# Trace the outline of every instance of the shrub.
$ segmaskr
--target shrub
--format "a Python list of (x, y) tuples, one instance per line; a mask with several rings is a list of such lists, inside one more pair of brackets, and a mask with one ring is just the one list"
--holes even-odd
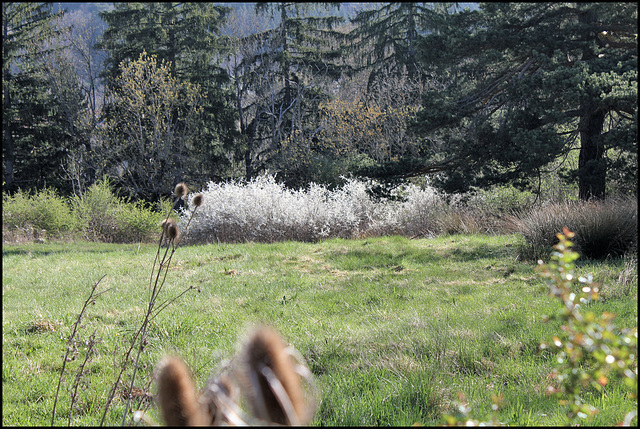
[(162, 213), (154, 212), (142, 201), (130, 202), (117, 196), (113, 192), (109, 180), (105, 177), (88, 188), (82, 197), (74, 197), (74, 209), (85, 237), (90, 240), (95, 240), (120, 243), (146, 241), (151, 240), (157, 233), (158, 226), (162, 218)]
[(551, 203), (544, 204), (524, 214), (514, 215), (511, 219), (514, 229), (523, 235), (529, 247), (522, 249), (522, 255), (529, 258), (539, 259), (547, 256), (555, 238), (555, 231), (562, 230), (565, 226), (576, 233), (575, 247), (584, 257), (596, 259), (604, 258), (608, 256), (620, 256), (626, 253), (637, 251), (637, 200), (633, 198), (628, 198), (617, 197), (602, 201)]
[[(537, 271), (547, 284), (550, 295), (559, 299), (563, 305), (560, 314), (549, 317), (544, 320), (559, 319), (562, 323), (561, 332), (549, 343), (540, 343), (540, 350), (550, 349), (556, 353), (555, 363), (551, 375), (552, 379), (557, 381), (559, 387), (549, 386), (547, 392), (558, 398), (560, 404), (566, 407), (566, 414), (572, 424), (592, 417), (599, 410), (585, 401), (584, 393), (590, 388), (601, 392), (614, 375), (621, 377), (632, 398), (637, 397), (637, 327), (620, 329), (614, 325), (615, 315), (604, 311), (599, 317), (593, 311), (584, 311), (589, 303), (599, 298), (599, 289), (592, 284), (591, 276), (577, 278), (574, 272), (574, 262), (580, 255), (572, 250), (574, 233), (565, 227), (562, 234), (557, 234), (559, 242), (554, 248), (549, 264), (538, 261)], [(635, 411), (624, 417), (629, 422), (635, 418)]]
[(73, 201), (74, 205), (74, 210), (78, 217), (80, 226), (86, 239), (100, 241), (98, 240), (112, 241), (113, 232), (116, 228), (116, 223), (115, 212), (118, 205), (118, 198), (113, 194), (109, 181), (106, 177), (102, 180), (95, 183), (88, 188), (81, 197), (75, 196)]
[(348, 238), (374, 227), (379, 209), (366, 192), (366, 184), (353, 180), (347, 180), (343, 186), (331, 192), (321, 185), (311, 184), (307, 190), (289, 190), (283, 185), (276, 182), (274, 176), (262, 175), (243, 185), (236, 182), (218, 184), (210, 182), (207, 190), (203, 191), (204, 203), (202, 208), (192, 221), (190, 242), (242, 242), (249, 241), (270, 242), (286, 240), (311, 241), (327, 237), (337, 237)]
[(444, 210), (438, 216), (437, 221), (441, 234), (475, 234), (488, 233), (494, 229), (491, 216), (486, 216), (479, 210), (468, 205), (454, 198), (452, 198), (448, 205), (446, 205)]
[(145, 201), (137, 201), (133, 203), (124, 203), (120, 204), (119, 208), (115, 213), (117, 232), (114, 236), (114, 242), (142, 242), (156, 240), (158, 227), (163, 217), (162, 213), (153, 212)]
[(532, 202), (535, 198), (534, 194), (530, 191), (521, 191), (510, 185), (503, 185), (494, 187), (490, 189), (480, 189), (476, 190), (470, 199), (468, 205), (478, 209), (485, 214), (496, 216), (513, 213), (518, 213), (526, 211), (530, 209)]
[(19, 191), (12, 196), (3, 194), (3, 227), (11, 230), (30, 229), (45, 230), (48, 235), (60, 235), (75, 229), (76, 225), (76, 220), (66, 200), (58, 195), (53, 189), (45, 188), (32, 195)]
[(406, 187), (405, 201), (401, 203), (397, 215), (397, 221), (402, 233), (409, 236), (424, 237), (432, 237), (440, 234), (442, 225), (441, 221), (449, 211), (444, 196), (433, 188), (429, 187), (420, 187), (413, 185)]
[(445, 195), (428, 186), (402, 185), (390, 190), (388, 197), (373, 199), (369, 191), (377, 183), (345, 178), (343, 185), (332, 190), (312, 182), (307, 189), (292, 190), (277, 182), (273, 176), (264, 175), (244, 184), (233, 182), (218, 184), (210, 182), (207, 190), (203, 192), (206, 202), (204, 207), (194, 219), (191, 242), (236, 242), (253, 241), (270, 242), (282, 240), (312, 241), (332, 237), (348, 238), (397, 234), (412, 237), (430, 237), (442, 234), (483, 233), (496, 230), (494, 219), (484, 216), (482, 212), (463, 203), (460, 198), (448, 203)]

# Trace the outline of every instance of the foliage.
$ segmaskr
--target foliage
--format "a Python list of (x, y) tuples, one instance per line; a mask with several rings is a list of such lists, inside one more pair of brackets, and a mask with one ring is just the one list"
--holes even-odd
[(329, 89), (331, 83), (339, 79), (345, 67), (340, 63), (341, 51), (338, 43), (342, 35), (333, 29), (343, 19), (335, 16), (315, 16), (310, 10), (319, 9), (332, 9), (333, 5), (326, 3), (317, 4), (276, 2), (276, 3), (256, 3), (256, 11), (272, 18), (276, 24), (271, 28), (264, 29), (242, 37), (236, 43), (241, 47), (231, 62), (231, 72), (236, 82), (236, 106), (240, 119), (240, 129), (245, 145), (245, 164), (248, 180), (267, 169), (281, 172), (281, 179), (291, 187), (303, 186), (309, 182), (309, 144), (318, 130), (318, 104), (330, 97)]
[[(391, 106), (383, 109), (380, 105), (372, 104), (366, 104), (360, 100), (348, 101), (337, 98), (320, 105), (320, 112), (323, 116), (323, 127), (318, 137), (318, 142), (316, 146), (318, 152), (337, 158), (347, 157), (352, 158), (362, 153), (377, 163), (394, 159), (416, 150), (405, 137), (405, 122), (415, 114), (415, 108), (406, 104)], [(396, 86), (395, 91), (400, 92), (400, 88)]]
[(505, 185), (501, 186), (496, 186), (489, 189), (476, 189), (468, 204), (476, 207), (485, 215), (491, 215), (502, 216), (515, 213), (520, 213), (529, 211), (533, 206), (536, 199), (534, 195), (531, 191), (522, 191), (510, 185)]
[(187, 82), (181, 82), (170, 72), (171, 65), (143, 52), (136, 61), (121, 65), (122, 73), (118, 78), (112, 106), (117, 115), (105, 123), (102, 141), (99, 148), (104, 164), (104, 172), (116, 180), (129, 195), (154, 201), (162, 195), (164, 189), (171, 189), (174, 183), (184, 177), (189, 178), (190, 167), (198, 163), (198, 152), (193, 153), (198, 133), (199, 117), (202, 112), (200, 88)]
[[(413, 130), (428, 143), (432, 152), (425, 164), (449, 163), (439, 179), (439, 186), (448, 191), (464, 191), (471, 186), (485, 186), (498, 183), (512, 183), (517, 186), (527, 186), (530, 178), (539, 175), (548, 163), (579, 147), (579, 164), (570, 176), (578, 182), (580, 200), (605, 197), (606, 173), (610, 169), (631, 167), (637, 148), (637, 4), (622, 3), (566, 5), (487, 3), (478, 11), (453, 14), (446, 31), (425, 36), (421, 49), (425, 63), (440, 66), (441, 75), (446, 76), (446, 90), (427, 92)], [(632, 184), (633, 174), (628, 177)]]
[(59, 236), (73, 231), (77, 227), (75, 213), (73, 213), (66, 199), (59, 196), (52, 188), (45, 188), (32, 195), (25, 192), (19, 191), (12, 195), (3, 193), (3, 228), (16, 229), (24, 229), (30, 227), (45, 231), (52, 236)]
[(153, 237), (161, 220), (162, 214), (156, 211), (151, 210), (144, 201), (131, 202), (114, 194), (112, 184), (106, 176), (100, 181), (95, 183), (85, 191), (82, 197), (75, 196), (73, 200), (73, 209), (79, 221), (81, 231), (86, 239), (120, 243), (147, 241)]
[(368, 86), (372, 85), (379, 79), (389, 72), (399, 77), (406, 75), (410, 80), (424, 78), (425, 72), (417, 59), (418, 51), (417, 46), (419, 38), (425, 33), (439, 29), (440, 20), (436, 11), (447, 14), (454, 4), (448, 3), (389, 2), (377, 5), (373, 8), (359, 11), (351, 21), (356, 25), (349, 35), (351, 43), (351, 51), (356, 51), (358, 68), (371, 69)]
[[(117, 142), (115, 123), (136, 125), (135, 117), (122, 118), (121, 88), (124, 66), (134, 64), (144, 52), (166, 68), (175, 85), (197, 88), (199, 114), (186, 118), (185, 105), (174, 106), (171, 139), (186, 140), (190, 156), (158, 172), (176, 168), (184, 174), (167, 176), (199, 185), (231, 178), (251, 180), (265, 171), (277, 172), (279, 180), (294, 188), (307, 186), (312, 182), (338, 186), (342, 176), (374, 177), (390, 190), (409, 177), (430, 175), (431, 183), (450, 193), (502, 184), (541, 194), (565, 187), (581, 199), (615, 192), (629, 196), (637, 193), (637, 5), (623, 3), (566, 5), (486, 3), (470, 12), (450, 3), (341, 4), (337, 3), (258, 3), (249, 17), (248, 6), (168, 2), (160, 3), (120, 3), (76, 9), (73, 13), (53, 13), (59, 6), (49, 4), (3, 3), (3, 172), (5, 192), (53, 188), (63, 195), (80, 194), (105, 173), (120, 186), (140, 169), (140, 178), (130, 178), (130, 182), (147, 180), (144, 163), (164, 163), (147, 137), (154, 132), (153, 120), (145, 111), (144, 133), (122, 158), (111, 163), (110, 143)], [(155, 200), (154, 192), (127, 182), (126, 195)], [(548, 176), (563, 177), (564, 183), (549, 187)], [(92, 22), (86, 10), (102, 10)], [(356, 15), (345, 23), (345, 9)]]
[(60, 163), (66, 157), (66, 151), (74, 144), (69, 123), (60, 107), (59, 94), (50, 87), (48, 77), (41, 58), (58, 48), (50, 43), (61, 32), (53, 27), (53, 22), (61, 14), (54, 14), (50, 3), (14, 3), (4, 2), (2, 8), (3, 36), (2, 40), (3, 52), (3, 115), (3, 188), (10, 193), (19, 189), (35, 191), (49, 186), (58, 189), (65, 189)]
[(348, 238), (372, 227), (377, 213), (382, 207), (378, 209), (368, 195), (364, 183), (352, 180), (346, 182), (343, 187), (330, 192), (324, 187), (312, 184), (307, 190), (292, 191), (276, 181), (272, 175), (262, 175), (244, 185), (236, 182), (217, 184), (210, 182), (207, 190), (202, 192), (205, 197), (205, 202), (202, 209), (192, 222), (192, 239), (201, 242), (238, 242), (251, 241), (270, 242), (286, 240), (312, 241), (328, 237), (341, 237)]
[(626, 253), (637, 252), (637, 198), (619, 197), (612, 197), (602, 201), (574, 202), (548, 202), (512, 217), (512, 227), (524, 236), (528, 246), (522, 249), (524, 256), (537, 259), (546, 256), (554, 240), (555, 232), (567, 226), (576, 234), (575, 243), (576, 249), (584, 256), (590, 258), (603, 258), (611, 256), (620, 256)]
[[(558, 318), (562, 323), (562, 335), (554, 336), (552, 344), (540, 343), (541, 350), (551, 349), (555, 354), (555, 363), (551, 378), (560, 386), (549, 386), (548, 393), (559, 399), (560, 404), (567, 407), (567, 416), (571, 423), (580, 422), (591, 417), (598, 412), (597, 408), (585, 401), (584, 392), (591, 388), (601, 392), (614, 376), (622, 377), (632, 399), (637, 399), (637, 327), (630, 329), (619, 329), (614, 323), (615, 315), (606, 311), (598, 316), (592, 311), (584, 311), (592, 301), (598, 299), (598, 288), (592, 284), (591, 277), (576, 277), (574, 270), (574, 262), (580, 255), (571, 250), (574, 233), (565, 227), (562, 234), (557, 234), (559, 242), (554, 248), (549, 265), (539, 261), (538, 272), (548, 285), (550, 295), (560, 299), (563, 305), (561, 313), (548, 319)], [(630, 412), (625, 418), (625, 424), (630, 425), (633, 418), (637, 419), (636, 412)]]
[(413, 237), (435, 236), (443, 234), (482, 233), (492, 230), (493, 225), (476, 212), (468, 208), (461, 202), (450, 204), (442, 194), (428, 186), (407, 185), (394, 188), (388, 199), (374, 199), (370, 190), (376, 183), (345, 179), (343, 184), (331, 190), (325, 186), (313, 183), (306, 189), (292, 190), (277, 182), (273, 175), (262, 175), (247, 183), (231, 182), (219, 184), (211, 182), (202, 193), (207, 197), (203, 209), (193, 220), (192, 241), (205, 243), (254, 241), (269, 242), (288, 240), (312, 241), (337, 237), (345, 238), (397, 234)]
[[(229, 172), (230, 162), (237, 154), (235, 116), (230, 92), (228, 75), (220, 67), (220, 63), (228, 48), (219, 31), (231, 8), (213, 3), (186, 3), (165, 2), (161, 3), (115, 3), (113, 9), (101, 12), (100, 16), (109, 24), (98, 45), (108, 53), (102, 76), (106, 79), (109, 90), (113, 91), (119, 86), (117, 82), (124, 70), (124, 65), (138, 60), (144, 51), (148, 57), (156, 58), (158, 64), (165, 64), (169, 73), (179, 86), (199, 87), (199, 107), (202, 111), (197, 118), (189, 119), (196, 122), (197, 143), (190, 148), (192, 155), (188, 171), (190, 177), (202, 183), (218, 175), (225, 177)], [(117, 109), (111, 113), (108, 106), (105, 113), (109, 119), (117, 119), (120, 113)], [(186, 174), (172, 180), (187, 180)], [(179, 113), (173, 112), (176, 120), (181, 120)], [(161, 190), (171, 186), (160, 186)]]

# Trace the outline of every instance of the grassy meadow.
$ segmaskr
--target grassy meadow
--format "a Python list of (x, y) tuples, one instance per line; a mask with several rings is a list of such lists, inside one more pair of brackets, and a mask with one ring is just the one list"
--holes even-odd
[[(413, 239), (396, 236), (350, 240), (335, 238), (312, 243), (292, 242), (193, 245), (177, 248), (162, 294), (167, 300), (194, 286), (151, 321), (148, 343), (136, 381), (142, 406), (153, 396), (152, 373), (154, 365), (166, 354), (179, 354), (192, 370), (199, 386), (232, 355), (250, 326), (268, 322), (303, 355), (314, 376), (320, 393), (314, 425), (442, 425), (444, 414), (456, 414), (459, 393), (463, 393), (476, 420), (492, 419), (492, 395), (505, 398), (495, 417), (506, 425), (567, 425), (566, 411), (544, 392), (555, 381), (549, 378), (554, 356), (538, 352), (538, 345), (559, 333), (559, 322), (543, 323), (543, 316), (559, 313), (562, 304), (548, 295), (547, 287), (534, 271), (535, 263), (518, 258), (522, 235), (466, 235)], [(99, 425), (108, 392), (114, 382), (114, 368), (133, 331), (138, 328), (147, 304), (149, 277), (158, 245), (76, 242), (3, 245), (3, 425), (49, 426), (67, 340), (77, 316), (92, 287), (103, 275), (97, 291), (106, 291), (88, 309), (79, 332), (86, 345), (95, 331), (93, 353), (86, 362), (72, 410), (70, 395), (78, 369), (86, 357), (81, 346), (76, 360), (68, 362), (57, 406), (55, 425)], [(578, 271), (592, 274), (601, 285), (603, 299), (589, 305), (590, 311), (617, 313), (617, 327), (637, 326), (637, 270), (635, 280), (621, 279), (622, 258), (596, 262), (578, 261)], [(588, 425), (615, 425), (638, 404), (628, 396), (620, 380), (613, 379), (602, 392), (589, 392), (585, 399), (601, 410)], [(120, 424), (126, 402), (118, 395), (105, 421), (109, 425)], [(158, 412), (151, 406), (148, 413), (159, 422)]]

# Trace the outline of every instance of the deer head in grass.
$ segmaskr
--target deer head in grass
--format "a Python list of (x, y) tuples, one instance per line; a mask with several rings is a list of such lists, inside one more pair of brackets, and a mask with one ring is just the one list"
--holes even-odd
[(273, 328), (262, 326), (252, 330), (236, 355), (222, 372), (212, 376), (198, 394), (186, 365), (178, 357), (166, 357), (156, 367), (157, 400), (164, 422), (168, 425), (183, 426), (206, 425), (300, 425), (309, 424), (314, 416), (316, 392), (311, 373), (295, 350), (286, 346), (281, 336)]

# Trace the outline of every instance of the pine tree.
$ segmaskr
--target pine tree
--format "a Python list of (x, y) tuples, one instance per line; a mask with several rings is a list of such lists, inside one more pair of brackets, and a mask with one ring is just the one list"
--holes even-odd
[(398, 76), (405, 76), (412, 80), (423, 77), (425, 73), (417, 57), (417, 45), (420, 37), (430, 32), (439, 30), (443, 14), (456, 6), (451, 3), (398, 2), (380, 4), (377, 8), (359, 11), (351, 21), (355, 26), (349, 35), (352, 42), (350, 51), (358, 54), (360, 69), (370, 70), (369, 81), (369, 87), (381, 76), (389, 73)]
[(412, 167), (390, 166), (382, 175), (409, 175), (437, 171), (444, 172), (439, 183), (448, 191), (461, 191), (473, 186), (486, 186), (497, 183), (512, 183), (523, 186), (531, 185), (549, 162), (568, 155), (574, 148), (579, 150), (579, 167), (571, 173), (577, 178), (580, 199), (604, 198), (608, 170), (622, 167), (637, 188), (637, 3), (485, 3), (479, 11), (456, 14), (448, 30), (427, 36), (421, 46), (422, 57), (426, 64), (438, 65), (449, 86), (445, 90), (430, 92), (425, 99), (414, 130), (424, 139), (427, 157), (413, 161)]
[(46, 185), (57, 188), (64, 188), (61, 169), (61, 163), (74, 140), (66, 116), (60, 111), (59, 94), (52, 90), (44, 65), (43, 56), (56, 50), (55, 45), (50, 43), (60, 32), (54, 28), (53, 22), (64, 12), (53, 14), (51, 3), (2, 3), (3, 40), (3, 188), (9, 192), (19, 188), (35, 190)]
[(200, 86), (204, 98), (198, 145), (194, 148), (189, 179), (204, 182), (217, 176), (227, 174), (229, 166), (228, 153), (234, 153), (236, 136), (235, 117), (229, 86), (229, 78), (219, 64), (226, 50), (223, 39), (219, 34), (219, 28), (225, 20), (229, 8), (209, 3), (167, 3), (116, 3), (113, 10), (99, 13), (108, 24), (99, 46), (108, 52), (104, 76), (110, 89), (114, 88), (116, 80), (122, 71), (121, 64), (137, 60), (142, 51), (157, 58), (159, 62), (165, 61), (169, 65), (171, 74), (181, 81)]
[(308, 4), (279, 2), (275, 3), (256, 3), (256, 12), (270, 16), (277, 24), (272, 28), (244, 37), (242, 43), (245, 48), (244, 55), (235, 67), (236, 82), (243, 80), (238, 92), (242, 99), (237, 104), (241, 115), (249, 115), (242, 119), (242, 129), (248, 145), (245, 160), (248, 175), (265, 168), (279, 170), (290, 185), (299, 185), (308, 180), (307, 171), (312, 150), (312, 141), (318, 125), (318, 105), (329, 97), (327, 88), (329, 83), (338, 78), (343, 71), (340, 61), (341, 53), (338, 42), (342, 35), (333, 29), (343, 18), (325, 14), (313, 13), (312, 8), (327, 10), (337, 5), (328, 3)]

